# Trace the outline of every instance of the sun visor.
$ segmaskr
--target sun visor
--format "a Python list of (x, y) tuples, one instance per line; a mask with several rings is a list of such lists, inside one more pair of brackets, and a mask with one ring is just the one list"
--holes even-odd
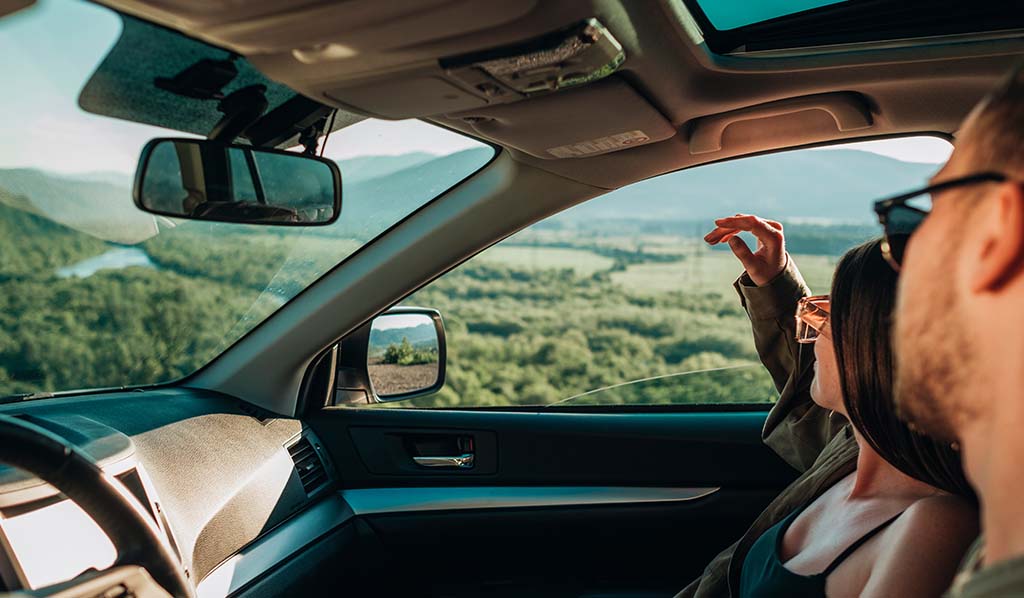
[(533, 98), (525, 101), (463, 112), (449, 117), (465, 121), (481, 136), (504, 146), (516, 149), (541, 159), (561, 159), (584, 158), (665, 140), (674, 136), (677, 131), (666, 118), (628, 84), (620, 79), (611, 77), (575, 90)]
[[(171, 30), (122, 14), (123, 26), (121, 35), (82, 89), (78, 101), (81, 108), (90, 113), (202, 136), (206, 136), (224, 115), (218, 109), (219, 99), (239, 90), (254, 86), (261, 87), (269, 106), (268, 115), (294, 101), (298, 95), (285, 85), (271, 81), (242, 57)], [(334, 131), (362, 120), (361, 116), (338, 111), (334, 119)]]

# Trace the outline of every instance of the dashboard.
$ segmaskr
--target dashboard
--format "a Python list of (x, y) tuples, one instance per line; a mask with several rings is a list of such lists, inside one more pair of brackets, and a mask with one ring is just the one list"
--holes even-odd
[[(318, 439), (298, 420), (261, 413), (231, 397), (203, 391), (166, 389), (59, 398), (0, 407), (0, 412), (29, 421), (56, 434), (89, 454), (105, 472), (119, 479), (146, 510), (178, 556), (202, 596), (222, 596), (237, 590), (324, 530), (342, 524), (352, 513), (329, 491), (336, 476)], [(113, 563), (117, 553), (107, 536), (83, 510), (46, 483), (18, 469), (0, 465), (0, 583), (9, 591), (36, 589), (73, 578), (90, 569), (103, 570)]]
[[(600, 579), (569, 579), (570, 586), (629, 587), (674, 586), (678, 554), (649, 549), (670, 540), (674, 530), (689, 526), (742, 533), (742, 515), (760, 511), (778, 488), (757, 486), (750, 492), (720, 491), (718, 480), (753, 462), (767, 479), (788, 466), (775, 458), (758, 461), (763, 413), (617, 417), (616, 427), (606, 414), (475, 413), (357, 409), (312, 415), (308, 422), (271, 415), (224, 394), (184, 388), (163, 389), (87, 394), (0, 405), (0, 413), (43, 427), (85, 452), (132, 493), (170, 543), (200, 598), (320, 595), (342, 591), (350, 595), (482, 595), (481, 588), (506, 588), (510, 595), (526, 595), (545, 581), (604, 562)], [(45, 483), (17, 469), (0, 466), (0, 584), (15, 593), (70, 578), (80, 587), (113, 560), (113, 546), (87, 515)], [(460, 473), (410, 469), (410, 452), (452, 436), (472, 435), (480, 469)], [(653, 446), (668, 446), (662, 462), (692, 461), (685, 480), (672, 473), (656, 479), (658, 464), (638, 467)], [(123, 583), (113, 578), (126, 567), (112, 567), (99, 591), (65, 595), (97, 597)], [(485, 467), (498, 456), (500, 436), (505, 473), (499, 477)], [(722, 452), (722, 436), (738, 429), (737, 450)], [(708, 558), (702, 543), (688, 560)], [(642, 440), (678, 436), (684, 441)]]

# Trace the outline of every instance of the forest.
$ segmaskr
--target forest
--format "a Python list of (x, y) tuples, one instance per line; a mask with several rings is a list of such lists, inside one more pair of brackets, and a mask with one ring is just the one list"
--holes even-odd
[[(436, 395), (412, 400), (413, 405), (425, 407), (528, 405), (758, 403), (774, 401), (776, 391), (756, 355), (747, 318), (731, 285), (740, 272), (732, 254), (703, 248), (697, 239), (642, 238), (643, 249), (626, 250), (628, 239), (618, 236), (583, 235), (577, 230), (566, 236), (587, 240), (573, 250), (563, 238), (547, 246), (530, 230), (491, 248), (405, 300), (404, 304), (439, 308), (445, 320), (448, 349), (446, 386)], [(835, 256), (803, 255), (796, 257), (813, 288), (828, 289)], [(630, 252), (628, 258), (609, 258), (607, 252), (593, 250), (594, 243)]]
[[(400, 303), (440, 309), (447, 332), (447, 384), (438, 394), (388, 406), (430, 407), (528, 405), (759, 403), (774, 401), (775, 389), (755, 355), (749, 324), (731, 285), (740, 270), (730, 252), (706, 248), (699, 239), (706, 222), (588, 220), (540, 223), (487, 250)], [(66, 275), (61, 270), (120, 248), (17, 207), (17, 197), (0, 202), (0, 328), (0, 395), (152, 383), (177, 379), (201, 367), (360, 244), (358, 240), (322, 234), (283, 234), (270, 228), (220, 227), (202, 223), (184, 223), (131, 247), (146, 263)], [(793, 223), (788, 242), (813, 289), (825, 293), (838, 254), (875, 233), (873, 227)], [(431, 357), (399, 343), (386, 358), (395, 363), (424, 363)]]

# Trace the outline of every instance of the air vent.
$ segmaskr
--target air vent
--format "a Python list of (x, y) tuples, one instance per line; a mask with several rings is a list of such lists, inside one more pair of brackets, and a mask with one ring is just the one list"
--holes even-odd
[(307, 436), (301, 436), (295, 444), (291, 445), (288, 449), (306, 494), (310, 496), (318, 489), (328, 482), (328, 477), (323, 463)]

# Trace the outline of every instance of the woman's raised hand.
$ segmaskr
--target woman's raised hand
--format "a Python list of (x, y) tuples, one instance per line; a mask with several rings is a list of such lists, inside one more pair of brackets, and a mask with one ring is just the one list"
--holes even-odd
[[(738, 214), (732, 217), (726, 217), (715, 220), (716, 228), (704, 237), (705, 242), (712, 246), (726, 241), (733, 252), (742, 264), (751, 280), (758, 286), (766, 285), (785, 269), (787, 262), (787, 256), (782, 226), (779, 222), (763, 219), (753, 215)], [(744, 231), (752, 233), (757, 241), (757, 249), (753, 253), (737, 234)]]

